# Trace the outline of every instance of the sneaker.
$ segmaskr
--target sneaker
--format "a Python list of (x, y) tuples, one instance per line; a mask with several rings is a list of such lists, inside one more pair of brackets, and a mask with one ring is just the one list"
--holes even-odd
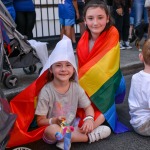
[(88, 134), (89, 139), (89, 143), (91, 143), (97, 141), (101, 139), (103, 139), (107, 137), (111, 134), (111, 130), (108, 126), (102, 125), (100, 126), (99, 126), (92, 131), (92, 132)]
[[(64, 142), (63, 141), (61, 142), (57, 142), (56, 147), (57, 147), (62, 150), (64, 150)], [(70, 143), (69, 150), (71, 148), (71, 144)]]
[(124, 46), (122, 47), (125, 47), (127, 49), (132, 49), (132, 47), (130, 46), (128, 41), (124, 41), (122, 45)]
[(120, 49), (123, 50), (126, 48), (123, 46), (121, 42), (120, 43)]

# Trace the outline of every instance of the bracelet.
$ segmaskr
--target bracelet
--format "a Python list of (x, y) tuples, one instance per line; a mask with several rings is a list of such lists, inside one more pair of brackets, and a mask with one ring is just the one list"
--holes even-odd
[(94, 117), (92, 116), (88, 116), (84, 118), (83, 121), (85, 121), (89, 119), (90, 119), (94, 121)]
[(49, 125), (54, 124), (52, 122), (52, 118), (50, 118), (49, 121)]

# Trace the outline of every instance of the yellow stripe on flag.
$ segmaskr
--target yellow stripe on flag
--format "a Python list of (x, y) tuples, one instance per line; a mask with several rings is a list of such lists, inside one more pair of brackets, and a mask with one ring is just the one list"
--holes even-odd
[(82, 87), (87, 93), (89, 97), (93, 95), (105, 82), (115, 74), (119, 67), (120, 63), (120, 56), (119, 43), (113, 48), (102, 58), (92, 67), (79, 79), (79, 82)]

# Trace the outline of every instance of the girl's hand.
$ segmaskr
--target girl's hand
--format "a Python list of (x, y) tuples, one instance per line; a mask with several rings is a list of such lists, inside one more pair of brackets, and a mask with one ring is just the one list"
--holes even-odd
[(80, 129), (82, 130), (80, 131), (86, 134), (91, 132), (92, 130), (93, 132), (94, 126), (94, 121), (91, 119), (89, 119), (85, 121), (83, 125)]
[(60, 116), (56, 118), (53, 118), (53, 122), (51, 123), (56, 124), (58, 124), (60, 127), (60, 125), (62, 122), (63, 121), (67, 120), (66, 119), (66, 117), (62, 116)]
[(62, 116), (61, 116), (57, 118), (59, 120), (57, 120), (59, 125), (61, 125), (61, 124), (64, 120), (66, 123), (66, 117)]

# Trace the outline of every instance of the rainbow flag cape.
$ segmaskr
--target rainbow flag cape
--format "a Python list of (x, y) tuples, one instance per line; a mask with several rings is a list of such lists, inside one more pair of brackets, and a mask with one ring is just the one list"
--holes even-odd
[(42, 88), (46, 83), (47, 82), (46, 78), (47, 74), (47, 71), (45, 71), (42, 75), (24, 90), (11, 100), (10, 103), (11, 112), (15, 114), (17, 114), (17, 119), (11, 132), (9, 141), (8, 142), (7, 147), (13, 147), (25, 144), (31, 142), (33, 142), (42, 138), (45, 127), (38, 127), (30, 131), (29, 127), (34, 119), (35, 112), (37, 101), (37, 96)]
[[(81, 38), (78, 44), (77, 48), (78, 64), (79, 82), (83, 89), (84, 89), (91, 100), (96, 107), (94, 107), (95, 111), (95, 120), (99, 115), (101, 113), (103, 113), (105, 118), (114, 132), (119, 133), (129, 131), (129, 129), (124, 125), (118, 121), (116, 110), (116, 103), (122, 103), (124, 99), (125, 93), (125, 81), (120, 69), (120, 56), (119, 37), (117, 29), (113, 26), (108, 30), (103, 32), (95, 42), (93, 47), (89, 54), (89, 33), (86, 31)], [(78, 110), (78, 116), (82, 118), (83, 118), (84, 114), (83, 113), (82, 109)]]

